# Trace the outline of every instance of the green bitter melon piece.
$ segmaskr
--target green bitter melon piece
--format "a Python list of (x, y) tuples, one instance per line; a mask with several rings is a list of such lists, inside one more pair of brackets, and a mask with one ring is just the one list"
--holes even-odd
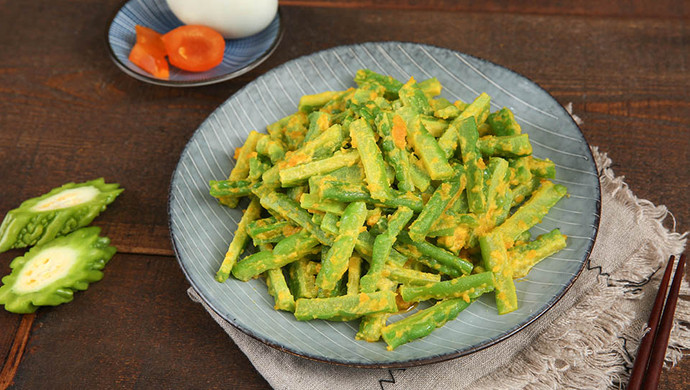
[(110, 240), (106, 237), (99, 237), (100, 227), (87, 227), (55, 239), (45, 244), (34, 247), (23, 256), (15, 258), (10, 265), (12, 272), (1, 279), (3, 284), (0, 288), (0, 304), (4, 304), (7, 311), (18, 313), (32, 313), (40, 306), (54, 306), (72, 301), (74, 291), (87, 289), (90, 283), (103, 279), (102, 269), (116, 252), (116, 247), (109, 246)]
[(24, 201), (18, 208), (9, 211), (0, 226), (0, 253), (11, 249), (43, 244), (56, 237), (65, 235), (79, 228), (87, 225), (107, 207), (123, 191), (117, 183), (107, 184), (100, 178), (80, 184), (70, 183), (54, 189), (44, 195)]

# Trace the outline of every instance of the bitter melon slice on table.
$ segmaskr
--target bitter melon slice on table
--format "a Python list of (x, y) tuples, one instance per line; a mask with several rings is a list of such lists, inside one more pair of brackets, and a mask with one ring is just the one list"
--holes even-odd
[(24, 255), (16, 258), (9, 264), (13, 272), (2, 278), (0, 289), (0, 304), (4, 304), (7, 311), (18, 313), (32, 313), (40, 306), (54, 306), (71, 301), (75, 290), (86, 290), (90, 283), (103, 279), (102, 269), (116, 252), (116, 247), (109, 246), (110, 240), (106, 237), (99, 237), (100, 227), (85, 227), (42, 245), (35, 246)]
[(54, 189), (44, 195), (24, 201), (18, 208), (9, 211), (0, 226), (0, 253), (11, 249), (43, 244), (59, 236), (65, 235), (79, 228), (87, 225), (98, 215), (123, 191), (117, 183), (106, 184), (102, 178), (78, 184), (70, 183)]

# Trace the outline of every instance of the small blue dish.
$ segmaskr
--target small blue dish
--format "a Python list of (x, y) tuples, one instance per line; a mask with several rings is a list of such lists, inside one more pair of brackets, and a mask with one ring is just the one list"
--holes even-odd
[(246, 38), (227, 40), (223, 61), (216, 67), (206, 72), (187, 72), (171, 66), (169, 79), (158, 78), (146, 72), (128, 60), (130, 51), (136, 41), (135, 25), (140, 25), (150, 28), (160, 33), (165, 33), (184, 24), (172, 13), (165, 0), (130, 0), (123, 3), (110, 20), (106, 32), (106, 37), (110, 56), (117, 66), (129, 75), (141, 81), (162, 86), (185, 87), (207, 85), (221, 82), (234, 78), (251, 70), (268, 58), (276, 49), (283, 35), (283, 29), (279, 10), (271, 24), (262, 31)]

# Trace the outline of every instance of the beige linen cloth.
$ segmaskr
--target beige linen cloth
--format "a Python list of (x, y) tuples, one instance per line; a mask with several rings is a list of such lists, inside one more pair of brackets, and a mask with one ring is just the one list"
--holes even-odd
[[(666, 208), (637, 198), (620, 177), (615, 177), (608, 157), (593, 147), (593, 154), (599, 170), (602, 193), (602, 212), (598, 236), (586, 267), (569, 292), (550, 310), (526, 328), (502, 342), (473, 354), (445, 362), (403, 369), (358, 369), (315, 362), (278, 351), (242, 333), (209, 309), (204, 307), (249, 358), (255, 367), (275, 389), (380, 389), (384, 390), (411, 389), (504, 389), (527, 388), (542, 389), (568, 388), (587, 389), (620, 388), (625, 384), (659, 284), (664, 265), (671, 254), (680, 254), (684, 249), (687, 235), (670, 231), (662, 224), (672, 219)], [(690, 302), (682, 299), (678, 304), (667, 357), (668, 365), (677, 362), (690, 347)], [(685, 280), (680, 294), (688, 295), (690, 288)], [(198, 295), (190, 288), (188, 292), (192, 299), (200, 301)]]

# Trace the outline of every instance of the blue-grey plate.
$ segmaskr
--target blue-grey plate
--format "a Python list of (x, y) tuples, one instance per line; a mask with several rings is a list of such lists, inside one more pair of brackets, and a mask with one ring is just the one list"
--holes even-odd
[(114, 14), (106, 30), (106, 38), (111, 58), (119, 68), (129, 75), (139, 80), (153, 84), (166, 86), (183, 87), (207, 85), (229, 80), (247, 72), (259, 65), (270, 56), (277, 47), (282, 37), (283, 31), (279, 11), (269, 26), (257, 34), (244, 38), (227, 40), (223, 59), (221, 64), (210, 70), (203, 72), (188, 72), (171, 66), (169, 80), (158, 78), (142, 70), (128, 59), (130, 51), (136, 41), (135, 25), (139, 24), (152, 29), (160, 33), (165, 33), (184, 24), (172, 13), (165, 0), (131, 0), (125, 2)]
[[(337, 47), (290, 61), (262, 75), (227, 100), (195, 132), (183, 152), (172, 179), (169, 202), (171, 236), (179, 263), (194, 289), (213, 310), (243, 332), (278, 349), (315, 360), (361, 367), (402, 367), (440, 361), (468, 354), (496, 343), (517, 332), (548, 310), (566, 293), (583, 268), (594, 242), (599, 222), (600, 190), (596, 168), (587, 143), (578, 127), (560, 104), (538, 85), (515, 72), (481, 59), (446, 49), (413, 43), (383, 42)], [(539, 263), (524, 279), (516, 283), (520, 308), (516, 311), (502, 316), (497, 315), (493, 294), (484, 296), (460, 314), (458, 318), (424, 338), (387, 351), (384, 342), (370, 343), (354, 339), (358, 326), (357, 322), (296, 321), (292, 314), (273, 310), (274, 302), (261, 278), (244, 283), (232, 278), (221, 284), (213, 280), (243, 212), (219, 205), (208, 193), (208, 180), (226, 178), (234, 165), (233, 156), (235, 148), (241, 146), (250, 130), (262, 130), (269, 124), (296, 111), (300, 96), (330, 90), (342, 90), (354, 86), (353, 77), (359, 68), (368, 68), (405, 81), (412, 76), (419, 81), (436, 76), (444, 86), (442, 95), (450, 100), (471, 101), (483, 91), (492, 97), (492, 112), (504, 106), (513, 110), (524, 131), (529, 133), (535, 156), (553, 160), (557, 168), (556, 182), (568, 186), (569, 196), (560, 201), (532, 232), (534, 236), (559, 228), (568, 236), (568, 248)]]

